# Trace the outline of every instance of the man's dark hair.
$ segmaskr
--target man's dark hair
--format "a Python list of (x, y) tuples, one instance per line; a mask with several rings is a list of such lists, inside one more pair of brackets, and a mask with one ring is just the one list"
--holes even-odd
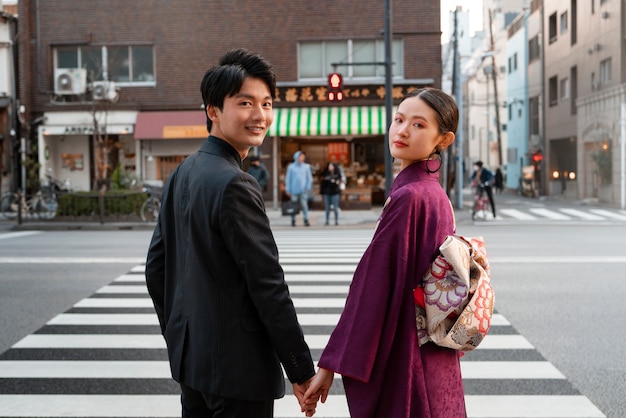
[[(273, 100), (275, 96), (276, 79), (271, 65), (261, 56), (246, 49), (241, 48), (229, 51), (220, 58), (219, 64), (213, 67), (206, 72), (203, 77), (200, 88), (202, 95), (205, 112), (209, 106), (214, 106), (222, 110), (225, 97), (231, 97), (239, 92), (244, 80), (248, 77), (258, 78), (265, 82), (269, 89)], [(212, 126), (212, 121), (207, 117), (206, 122), (209, 133)]]

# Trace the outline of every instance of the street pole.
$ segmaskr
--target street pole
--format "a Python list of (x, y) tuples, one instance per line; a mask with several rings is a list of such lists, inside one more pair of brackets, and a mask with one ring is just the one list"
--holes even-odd
[(392, 118), (393, 95), (392, 92), (392, 64), (391, 19), (391, 0), (385, 0), (385, 88), (385, 109), (386, 113), (385, 124), (385, 142), (384, 146), (385, 174), (385, 197), (388, 197), (393, 179), (392, 159), (389, 147), (389, 128)]
[(454, 52), (454, 93), (457, 104), (459, 115), (458, 125), (455, 144), (456, 150), (455, 156), (456, 162), (456, 173), (455, 188), (457, 196), (456, 205), (457, 209), (463, 209), (463, 132), (464, 128), (463, 121), (463, 108), (462, 87), (461, 82), (462, 80), (460, 66), (460, 60), (458, 44), (458, 36), (457, 9), (454, 13), (455, 19)]
[(498, 148), (498, 166), (502, 166), (503, 163), (502, 158), (501, 127), (499, 113), (498, 89), (497, 86), (497, 76), (495, 56), (496, 54), (493, 34), (492, 23), (492, 11), (490, 8), (489, 13), (489, 21), (490, 39), (492, 55), (492, 74), (494, 90), (495, 110), (496, 124), (496, 128)]
[(620, 142), (620, 158), (621, 162), (620, 166), (621, 200), (621, 207), (623, 211), (626, 206), (626, 102), (622, 102), (622, 108), (620, 120), (621, 129)]

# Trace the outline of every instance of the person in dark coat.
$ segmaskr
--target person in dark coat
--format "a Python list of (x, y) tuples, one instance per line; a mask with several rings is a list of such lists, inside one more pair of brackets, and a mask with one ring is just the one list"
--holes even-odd
[(328, 162), (326, 169), (322, 173), (320, 177), (320, 194), (324, 196), (325, 212), (325, 225), (329, 225), (329, 216), (331, 207), (333, 208), (335, 225), (338, 225), (338, 216), (342, 179), (342, 173), (336, 164), (332, 162)]
[(476, 194), (482, 194), (483, 190), (485, 192), (489, 200), (491, 207), (494, 220), (496, 217), (496, 211), (495, 202), (493, 196), (492, 185), (494, 177), (492, 172), (484, 166), (482, 161), (477, 161), (474, 165), (474, 171), (471, 176), (472, 184), (476, 189)]
[(269, 180), (269, 175), (268, 171), (264, 165), (260, 160), (260, 156), (253, 156), (250, 161), (250, 165), (247, 171), (250, 174), (256, 179), (260, 186), (262, 190), (266, 190), (266, 186)]
[[(284, 396), (285, 388), (282, 366), (299, 402), (315, 372), (309, 348), (305, 341), (279, 260), (278, 253), (257, 181), (242, 169), (242, 162), (251, 147), (261, 145), (273, 120), (272, 105), (275, 93), (275, 76), (269, 64), (258, 55), (242, 49), (227, 52), (217, 65), (205, 73), (201, 85), (209, 135), (198, 151), (187, 158), (173, 171), (164, 186), (161, 209), (148, 251), (145, 272), (147, 285), (166, 342), (172, 376), (181, 386), (182, 417), (273, 417), (274, 399)], [(309, 405), (306, 414), (311, 417), (315, 409)]]
[(504, 180), (502, 171), (499, 166), (495, 171), (494, 180), (494, 186), (496, 190), (496, 193), (501, 194), (503, 190), (503, 182)]
[(440, 185), (437, 172), (441, 166), (440, 152), (453, 143), (458, 121), (458, 111), (454, 100), (442, 91), (435, 89), (420, 89), (408, 93), (400, 103), (389, 128), (390, 154), (401, 162), (400, 171), (394, 180), (373, 237), (355, 271), (343, 312), (319, 360), (319, 369), (304, 397), (311, 395), (325, 401), (335, 373), (341, 373), (351, 418), (466, 418), (466, 413), (463, 385), (458, 352), (429, 342), (419, 346), (413, 292), (420, 284), (445, 238), (455, 232), (453, 209), (445, 191)]

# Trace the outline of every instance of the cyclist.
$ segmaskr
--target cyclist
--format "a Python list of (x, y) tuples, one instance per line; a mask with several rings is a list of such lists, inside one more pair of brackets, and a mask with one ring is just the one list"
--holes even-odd
[(473, 186), (476, 186), (476, 193), (478, 196), (482, 196), (483, 189), (487, 196), (491, 206), (494, 219), (496, 218), (496, 209), (493, 197), (492, 186), (494, 176), (492, 172), (488, 169), (483, 166), (483, 161), (477, 161), (474, 165), (474, 171), (471, 177)]

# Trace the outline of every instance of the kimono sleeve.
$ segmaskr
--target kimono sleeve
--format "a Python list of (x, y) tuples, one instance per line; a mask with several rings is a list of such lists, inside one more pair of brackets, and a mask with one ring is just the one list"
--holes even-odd
[(414, 223), (411, 219), (415, 211), (406, 208), (399, 198), (395, 204), (393, 199), (385, 209), (373, 239), (357, 266), (342, 315), (319, 361), (319, 366), (364, 382), (368, 382), (376, 363), (384, 364), (389, 357), (396, 333), (396, 329), (403, 307), (412, 297), (406, 278), (414, 272), (410, 255), (415, 251)]

